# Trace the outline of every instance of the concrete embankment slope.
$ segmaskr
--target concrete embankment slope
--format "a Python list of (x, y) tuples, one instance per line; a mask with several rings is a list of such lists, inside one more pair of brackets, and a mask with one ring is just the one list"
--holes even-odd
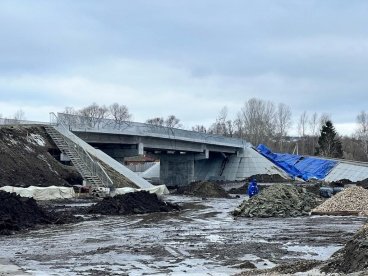
[[(68, 130), (62, 125), (58, 125), (53, 127), (68, 139), (69, 139), (74, 143), (78, 145), (95, 158), (101, 161), (123, 176), (128, 179), (132, 182), (140, 189), (151, 189), (155, 187), (146, 180), (139, 176), (117, 161), (103, 152), (91, 146)], [(167, 189), (165, 189), (165, 193), (169, 193)]]

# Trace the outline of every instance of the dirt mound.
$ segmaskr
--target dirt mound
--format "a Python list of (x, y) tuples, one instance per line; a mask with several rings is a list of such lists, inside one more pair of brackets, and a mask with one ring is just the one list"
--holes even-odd
[(248, 186), (248, 184), (244, 184), (243, 186), (236, 188), (232, 188), (227, 192), (230, 194), (243, 194), (243, 195), (247, 194)]
[(193, 196), (202, 197), (224, 198), (229, 198), (230, 196), (229, 195), (219, 184), (211, 182), (194, 182), (187, 186), (178, 188), (177, 193), (180, 194)]
[(315, 213), (325, 213), (346, 212), (356, 212), (362, 215), (368, 215), (368, 190), (358, 186), (354, 186), (346, 189), (337, 194), (324, 202), (319, 206), (312, 211)]
[(364, 271), (368, 271), (368, 224), (365, 224), (353, 237), (352, 239), (348, 241), (346, 245), (341, 249), (334, 253), (331, 258), (327, 261), (326, 265), (322, 267), (321, 271), (328, 273), (350, 273)]
[(246, 181), (250, 182), (249, 181), (254, 178), (255, 178), (258, 183), (279, 183), (290, 182), (290, 179), (286, 179), (282, 177), (278, 174), (269, 175), (267, 174), (258, 174), (247, 178)]
[(42, 126), (0, 126), (0, 151), (1, 155), (0, 178), (0, 186), (5, 186), (28, 187), (32, 185), (37, 186), (48, 186), (52, 185), (61, 186), (69, 186), (72, 184), (82, 183), (82, 179), (78, 172), (73, 167), (64, 165), (57, 161), (49, 152), (53, 152), (56, 156), (60, 152), (55, 145)]
[(34, 199), (30, 198), (24, 198), (19, 196), (14, 193), (10, 193), (2, 191), (0, 191), (0, 234), (9, 234), (13, 231), (16, 231), (27, 228), (32, 227), (36, 224), (49, 223), (49, 218), (45, 212), (39, 207)]
[(368, 189), (368, 178), (360, 181), (355, 182), (357, 183), (355, 184), (358, 186), (364, 187), (362, 188)]
[(293, 217), (297, 216), (308, 215), (312, 208), (318, 205), (318, 198), (313, 194), (308, 192), (303, 188), (285, 184), (275, 184), (263, 190), (257, 195), (249, 199), (246, 199), (239, 207), (234, 210), (233, 215), (237, 216), (254, 217)]
[(91, 213), (107, 215), (125, 215), (140, 214), (158, 212), (167, 212), (181, 209), (177, 205), (162, 201), (158, 198), (156, 194), (152, 194), (146, 191), (138, 191), (140, 192), (129, 193), (113, 197), (105, 198), (100, 202), (92, 206), (88, 209), (88, 213)]

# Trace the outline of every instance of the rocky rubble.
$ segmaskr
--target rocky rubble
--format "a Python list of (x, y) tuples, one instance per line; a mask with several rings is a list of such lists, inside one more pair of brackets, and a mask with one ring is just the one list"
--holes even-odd
[(156, 194), (152, 194), (146, 191), (141, 191), (137, 192), (118, 195), (113, 197), (105, 198), (98, 203), (92, 206), (88, 209), (88, 213), (100, 214), (107, 215), (125, 215), (140, 214), (158, 212), (166, 212), (178, 210), (180, 209), (178, 205), (173, 204), (163, 201), (158, 198)]
[(320, 270), (326, 273), (350, 273), (364, 271), (368, 271), (368, 224), (365, 224), (361, 229), (361, 230), (356, 233), (352, 239), (348, 241), (346, 245), (341, 249), (334, 253), (333, 255)]
[(327, 200), (319, 206), (317, 208), (313, 209), (313, 213), (325, 213), (346, 212), (356, 212), (362, 215), (368, 215), (368, 190), (358, 186), (354, 186), (346, 189)]
[(285, 184), (275, 184), (263, 190), (257, 195), (249, 199), (246, 199), (239, 207), (234, 210), (233, 214), (234, 216), (255, 217), (259, 217), (263, 218), (268, 217), (293, 217), (297, 216), (308, 215), (311, 210), (319, 204), (319, 199), (313, 194), (308, 192), (303, 188)]
[(231, 197), (229, 195), (219, 184), (211, 182), (194, 182), (187, 186), (178, 188), (177, 193), (180, 194), (194, 196), (201, 197), (222, 198), (227, 198)]

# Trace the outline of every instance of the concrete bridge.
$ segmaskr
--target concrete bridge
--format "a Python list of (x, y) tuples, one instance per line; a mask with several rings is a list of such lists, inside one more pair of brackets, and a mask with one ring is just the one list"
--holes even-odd
[(285, 173), (276, 167), (252, 148), (250, 144), (241, 139), (231, 138), (203, 133), (134, 122), (119, 122), (114, 120), (93, 118), (59, 113), (57, 118), (80, 138), (89, 144), (103, 151), (118, 161), (123, 161), (125, 157), (137, 156), (147, 153), (157, 156), (160, 161), (160, 182), (168, 186), (185, 185), (196, 180), (240, 180), (255, 174), (278, 174), (286, 177)]

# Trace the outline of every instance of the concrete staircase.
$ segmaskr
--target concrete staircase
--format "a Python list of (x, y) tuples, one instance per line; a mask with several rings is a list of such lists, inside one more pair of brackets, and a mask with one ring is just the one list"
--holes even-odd
[(88, 166), (88, 164), (92, 164), (94, 162), (87, 152), (63, 135), (52, 126), (44, 126), (47, 132), (53, 140), (62, 153), (66, 154), (69, 158), (77, 170), (88, 184), (95, 187), (104, 187), (109, 186), (101, 180), (93, 168), (95, 166)]

